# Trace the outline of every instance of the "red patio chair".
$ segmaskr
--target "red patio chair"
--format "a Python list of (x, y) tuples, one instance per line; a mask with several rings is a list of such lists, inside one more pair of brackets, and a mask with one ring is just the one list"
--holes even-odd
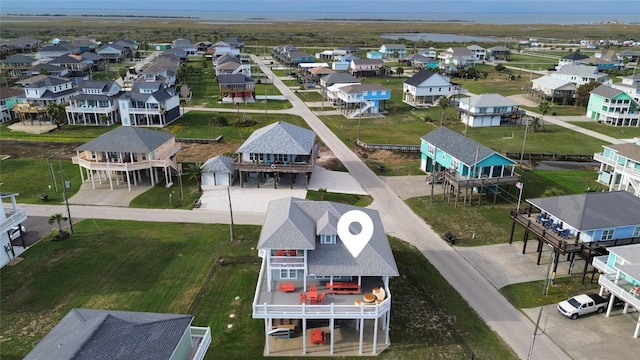
[(320, 303), (324, 304), (325, 302), (325, 293), (323, 292), (320, 294), (319, 295), (317, 299), (317, 303)]
[(305, 293), (301, 291), (299, 294), (300, 302), (300, 304), (308, 302), (307, 301), (307, 297)]

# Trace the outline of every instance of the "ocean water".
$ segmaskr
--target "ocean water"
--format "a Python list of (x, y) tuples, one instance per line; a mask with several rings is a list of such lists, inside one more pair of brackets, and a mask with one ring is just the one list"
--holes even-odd
[(607, 1), (589, 0), (576, 1), (568, 0), (562, 2), (552, 1), (486, 0), (482, 1), (460, 0), (455, 2), (435, 0), (390, 0), (386, 1), (376, 0), (309, 1), (271, 0), (234, 2), (224, 1), (189, 1), (141, 0), (135, 1), (113, 0), (103, 2), (90, 0), (79, 1), (73, 0), (2, 0), (0, 7), (0, 15), (16, 14), (27, 15), (99, 15), (173, 17), (198, 18), (204, 20), (228, 21), (263, 20), (279, 21), (296, 20), (348, 20), (352, 19), (369, 20), (411, 20), (436, 22), (453, 21), (473, 23), (506, 24), (575, 24), (598, 23), (605, 21), (616, 21), (624, 23), (640, 23), (640, 7), (637, 0), (631, 1), (618, 0), (615, 10), (607, 6), (607, 11), (602, 11), (602, 7), (607, 5)]

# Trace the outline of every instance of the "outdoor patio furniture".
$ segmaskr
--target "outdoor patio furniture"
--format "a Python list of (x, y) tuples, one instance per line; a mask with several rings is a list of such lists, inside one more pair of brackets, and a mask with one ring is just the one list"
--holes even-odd
[(324, 304), (325, 302), (325, 294), (323, 291), (322, 293), (318, 295), (317, 302), (317, 303), (321, 303)]
[(363, 296), (364, 303), (373, 303), (378, 298), (372, 293), (368, 293)]
[(311, 304), (315, 304), (317, 302), (318, 294), (316, 289), (312, 289), (308, 291), (306, 295), (309, 300)]
[(280, 291), (283, 292), (291, 292), (295, 291), (295, 284), (291, 282), (283, 282), (285, 283), (280, 283), (279, 288)]
[(373, 294), (376, 295), (377, 299), (380, 300), (384, 300), (384, 299), (386, 295), (384, 288), (380, 287), (377, 287), (372, 290)]
[(300, 304), (308, 302), (307, 301), (307, 297), (305, 293), (301, 291), (299, 294), (299, 300)]
[(562, 229), (560, 232), (559, 236), (564, 239), (566, 239), (568, 237), (569, 233), (569, 229)]
[(313, 329), (310, 334), (310, 338), (311, 344), (316, 345), (325, 344), (325, 333), (320, 329)]

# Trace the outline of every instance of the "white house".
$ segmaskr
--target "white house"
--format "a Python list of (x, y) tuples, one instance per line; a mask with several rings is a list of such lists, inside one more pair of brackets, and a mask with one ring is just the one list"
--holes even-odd
[[(26, 249), (26, 246), (13, 246), (9, 233), (13, 233), (11, 237), (19, 237), (24, 236), (21, 230), (21, 224), (28, 219), (25, 209), (21, 208), (18, 208), (16, 199), (19, 194), (11, 193), (0, 193), (0, 199), (2, 202), (0, 209), (0, 245), (3, 247), (0, 250), (0, 267), (4, 266)], [(8, 201), (9, 208), (5, 208), (6, 201)], [(17, 243), (21, 241), (16, 238)], [(16, 227), (18, 232), (16, 233)]]
[(466, 99), (461, 99), (458, 104), (458, 110), (461, 114), (461, 121), (469, 126), (475, 127), (492, 126), (499, 126), (505, 123), (521, 119), (524, 115), (525, 111), (518, 108), (519, 104), (499, 94), (484, 94), (472, 96)]
[(555, 72), (551, 72), (550, 76), (558, 79), (567, 81), (579, 87), (592, 81), (603, 82), (607, 80), (607, 74), (599, 72), (596, 66), (576, 65), (564, 65)]
[(450, 78), (428, 70), (422, 69), (403, 83), (403, 102), (417, 108), (431, 106), (437, 103), (438, 99), (443, 96), (447, 97), (464, 94), (466, 91), (461, 85), (450, 82)]

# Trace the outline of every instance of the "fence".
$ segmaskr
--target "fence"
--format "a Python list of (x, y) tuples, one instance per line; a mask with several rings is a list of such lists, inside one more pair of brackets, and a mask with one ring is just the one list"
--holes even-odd
[(537, 161), (544, 160), (566, 161), (589, 162), (594, 162), (594, 154), (568, 154), (546, 153), (524, 153), (524, 155), (520, 153), (504, 153), (507, 158), (519, 160), (521, 156), (526, 160), (533, 160)]
[(362, 148), (376, 150), (387, 150), (399, 152), (420, 152), (420, 145), (410, 145), (388, 144), (371, 144), (365, 143), (357, 139), (357, 145)]

